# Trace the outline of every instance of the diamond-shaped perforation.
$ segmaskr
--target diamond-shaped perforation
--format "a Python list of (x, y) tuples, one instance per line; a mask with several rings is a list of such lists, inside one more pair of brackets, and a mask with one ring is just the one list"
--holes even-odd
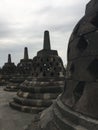
[(83, 37), (81, 37), (77, 45), (77, 49), (78, 48), (80, 52), (82, 52), (86, 49), (88, 45), (88, 41)]
[(98, 79), (98, 59), (94, 59), (90, 64), (88, 67), (88, 69), (87, 69), (94, 78)]

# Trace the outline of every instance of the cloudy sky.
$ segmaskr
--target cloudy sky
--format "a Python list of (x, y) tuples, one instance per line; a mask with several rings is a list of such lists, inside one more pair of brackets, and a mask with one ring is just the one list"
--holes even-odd
[(85, 10), (85, 7), (86, 3), (90, 0), (0, 0), (0, 66), (1, 66), (7, 61), (7, 57), (8, 53), (12, 53), (12, 60), (16, 65), (20, 60), (20, 58), (23, 58), (23, 51), (25, 46), (27, 46), (29, 51), (29, 57), (32, 58), (36, 55), (37, 51), (41, 50), (43, 46), (43, 35), (45, 30), (49, 30), (50, 32), (51, 46), (52, 49), (58, 50), (59, 55), (61, 56), (64, 62), (65, 65), (66, 63), (66, 53), (68, 42), (68, 40), (73, 29), (77, 22), (84, 14)]

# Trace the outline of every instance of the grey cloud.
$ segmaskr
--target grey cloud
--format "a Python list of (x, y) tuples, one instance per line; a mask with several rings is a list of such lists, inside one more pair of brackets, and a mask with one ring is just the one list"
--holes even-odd
[[(50, 38), (54, 40), (51, 41), (56, 41), (56, 43), (52, 43), (52, 47), (60, 52), (62, 51), (62, 55), (60, 55), (64, 58), (66, 54), (66, 50), (68, 41), (64, 38), (69, 36), (71, 34), (72, 30), (79, 19), (83, 16), (84, 12), (84, 2), (82, 4), (81, 0), (79, 0), (80, 2), (79, 6), (78, 4), (68, 7), (60, 6), (56, 7), (55, 5), (48, 4), (48, 3), (43, 7), (39, 9), (35, 12), (33, 12), (33, 9), (29, 11), (28, 15), (30, 18), (30, 22), (26, 23), (26, 21), (24, 22), (28, 25), (24, 27), (23, 22), (25, 21), (18, 22), (6, 19), (2, 19), (1, 16), (0, 17), (1, 18), (0, 23), (0, 42), (4, 43), (5, 46), (4, 47), (0, 45), (0, 65), (4, 65), (3, 64), (7, 59), (7, 55), (8, 53), (12, 53), (12, 58), (15, 63), (18, 63), (21, 57), (22, 59), (23, 57), (23, 50), (25, 46), (27, 46), (29, 50), (30, 59), (31, 58), (36, 55), (37, 51), (42, 49), (43, 45), (43, 34), (44, 30), (50, 30), (50, 33), (54, 35), (54, 37), (52, 38)], [(58, 39), (55, 35), (57, 33), (59, 34)], [(34, 14), (36, 17), (35, 19), (33, 16)], [(67, 34), (68, 33), (70, 33), (66, 36), (63, 36)], [(85, 2), (86, 4), (87, 0)], [(36, 19), (35, 20), (35, 21), (32, 20)], [(57, 38), (55, 39), (53, 39), (53, 38)], [(8, 39), (9, 41), (6, 40)], [(10, 42), (11, 39), (11, 44)], [(65, 45), (65, 49), (64, 47)]]
[(10, 34), (10, 29), (7, 22), (5, 21), (0, 20), (0, 38), (8, 37)]

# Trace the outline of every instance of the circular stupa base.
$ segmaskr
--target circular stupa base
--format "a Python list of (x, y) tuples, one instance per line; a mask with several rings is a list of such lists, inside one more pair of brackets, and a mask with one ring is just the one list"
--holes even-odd
[(25, 85), (21, 87), (19, 91), (18, 90), (17, 95), (14, 99), (13, 97), (13, 102), (10, 103), (10, 105), (11, 107), (20, 111), (33, 113), (37, 113), (41, 111), (50, 106), (60, 93), (63, 91), (64, 81), (62, 83), (61, 81), (50, 83), (51, 82), (46, 82), (40, 81), (42, 82), (32, 82), (26, 86)]
[(20, 111), (28, 113), (34, 113), (35, 114), (40, 112), (44, 110), (46, 108), (44, 107), (34, 107), (22, 105), (15, 102), (10, 102), (9, 104), (12, 108), (17, 110)]
[(68, 107), (63, 104), (60, 99), (60, 97), (58, 97), (57, 101), (55, 101), (53, 105), (47, 109), (45, 110), (40, 114), (36, 116), (35, 114), (35, 118), (33, 120), (31, 126), (30, 124), (26, 130), (97, 130), (98, 128), (98, 120), (94, 119), (91, 118), (83, 115), (79, 113), (73, 111)]
[[(21, 87), (21, 86), (25, 79), (22, 78), (18, 79), (16, 77), (16, 81), (15, 79), (11, 79), (9, 83), (8, 83), (4, 89), (6, 91), (13, 92), (17, 92)], [(14, 78), (15, 78), (15, 77), (14, 76)]]

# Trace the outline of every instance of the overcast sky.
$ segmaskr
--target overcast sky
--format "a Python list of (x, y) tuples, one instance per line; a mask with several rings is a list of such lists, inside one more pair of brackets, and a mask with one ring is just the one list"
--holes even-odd
[(41, 50), (43, 46), (43, 35), (45, 30), (49, 30), (50, 32), (51, 46), (52, 49), (58, 50), (59, 55), (61, 56), (64, 62), (65, 65), (66, 63), (66, 52), (69, 38), (72, 31), (77, 22), (84, 14), (85, 10), (85, 7), (86, 3), (90, 0), (0, 0), (0, 66), (1, 66), (7, 61), (7, 57), (8, 53), (12, 53), (12, 61), (16, 64), (21, 60), (19, 59), (23, 58), (23, 51), (25, 46), (27, 46), (29, 51), (29, 57), (32, 58), (36, 55), (37, 51)]

